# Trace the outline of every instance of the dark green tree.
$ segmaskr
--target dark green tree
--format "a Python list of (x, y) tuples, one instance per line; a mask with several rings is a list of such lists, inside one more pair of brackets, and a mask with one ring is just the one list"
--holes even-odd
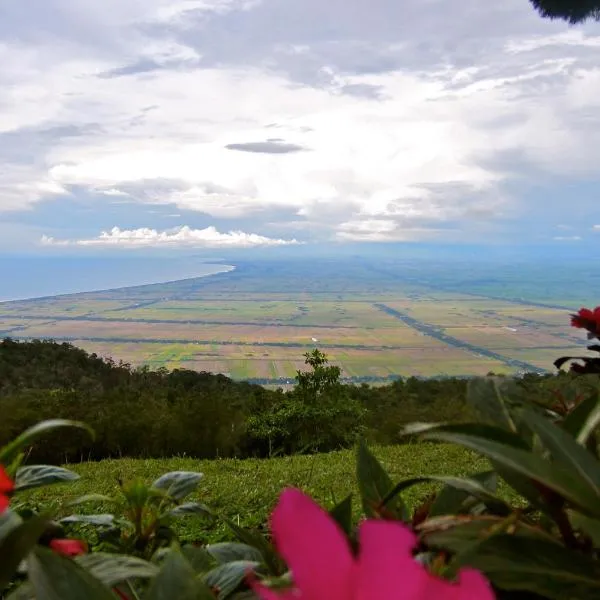
[(533, 5), (543, 18), (556, 19), (564, 20), (572, 24), (581, 23), (589, 19), (596, 20), (600, 20), (600, 0), (530, 0)]

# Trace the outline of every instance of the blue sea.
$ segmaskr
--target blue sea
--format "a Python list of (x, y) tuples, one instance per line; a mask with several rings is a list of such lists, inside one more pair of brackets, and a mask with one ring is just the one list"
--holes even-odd
[(165, 282), (210, 275), (231, 270), (233, 266), (191, 258), (133, 257), (29, 257), (0, 255), (0, 301), (18, 300), (63, 294), (103, 290), (116, 288)]

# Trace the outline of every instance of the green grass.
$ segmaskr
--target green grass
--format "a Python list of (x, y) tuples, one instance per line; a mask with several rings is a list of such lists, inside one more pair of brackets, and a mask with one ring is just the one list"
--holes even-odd
[[(341, 451), (327, 454), (244, 460), (227, 459), (210, 461), (185, 458), (149, 460), (120, 459), (74, 465), (69, 467), (81, 475), (81, 479), (71, 484), (50, 487), (23, 494), (19, 497), (39, 507), (49, 505), (67, 515), (60, 505), (66, 501), (88, 493), (115, 494), (118, 490), (117, 477), (127, 480), (139, 478), (149, 483), (165, 472), (176, 470), (202, 471), (205, 476), (195, 497), (219, 513), (246, 527), (254, 527), (265, 523), (281, 489), (287, 486), (296, 486), (305, 490), (324, 506), (329, 507), (353, 491), (355, 517), (359, 516), (360, 510), (355, 477), (355, 454), (351, 451)], [(490, 468), (487, 461), (460, 447), (442, 444), (421, 443), (373, 448), (374, 452), (395, 481), (421, 475), (452, 475), (463, 476)], [(232, 538), (224, 525), (192, 517), (182, 520), (179, 529), (183, 539), (207, 542), (221, 541)], [(434, 488), (425, 485), (412, 488), (405, 492), (404, 499), (412, 508)], [(108, 511), (108, 506), (100, 507), (95, 512)]]

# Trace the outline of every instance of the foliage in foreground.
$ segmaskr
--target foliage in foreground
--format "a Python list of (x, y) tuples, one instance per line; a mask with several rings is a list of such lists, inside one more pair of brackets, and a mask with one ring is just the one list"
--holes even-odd
[[(600, 392), (592, 361), (574, 364), (576, 371), (592, 381), (583, 395), (563, 396), (551, 406), (532, 401), (512, 379), (491, 377), (470, 382), (467, 399), (478, 417), (473, 422), (460, 424), (420, 423), (405, 428), (404, 434), (459, 445), (487, 457), (492, 469), (464, 478), (422, 475), (395, 484), (364, 442), (358, 445), (356, 471), (363, 515), (381, 533), (371, 539), (369, 552), (363, 536), (357, 537), (351, 495), (330, 509), (329, 514), (350, 547), (369, 554), (369, 567), (361, 577), (363, 594), (357, 597), (347, 579), (334, 579), (347, 591), (331, 590), (310, 583), (343, 571), (337, 552), (332, 553), (325, 568), (311, 558), (321, 542), (322, 525), (312, 532), (310, 519), (299, 505), (283, 519), (275, 517), (273, 523), (277, 546), (289, 564), (277, 553), (271, 539), (257, 531), (245, 530), (200, 503), (185, 501), (202, 476), (196, 472), (169, 472), (149, 486), (137, 481), (122, 484), (121, 497), (88, 496), (70, 504), (74, 514), (57, 522), (49, 512), (37, 513), (16, 505), (14, 493), (42, 485), (73, 480), (77, 476), (64, 468), (23, 465), (25, 451), (40, 434), (61, 427), (87, 429), (81, 423), (57, 420), (40, 424), (0, 449), (0, 530), (0, 585), (11, 599), (163, 599), (233, 599), (296, 597), (291, 585), (307, 600), (378, 597), (374, 590), (385, 590), (407, 600), (425, 600), (427, 594), (407, 591), (406, 582), (413, 577), (439, 592), (436, 598), (462, 598), (463, 575), (476, 571), (490, 583), (497, 597), (524, 600), (549, 599), (600, 599), (600, 465), (597, 430), (600, 420)], [(180, 543), (171, 526), (173, 519), (197, 513), (207, 518), (224, 520), (239, 542), (205, 545)], [(404, 492), (414, 486), (434, 481), (442, 488), (411, 512), (403, 498)], [(63, 527), (74, 523), (88, 525), (98, 532), (93, 542), (64, 539)], [(585, 328), (594, 339), (600, 334), (600, 308), (591, 319), (581, 321), (588, 313), (573, 316), (575, 326)], [(114, 507), (113, 513), (78, 515), (78, 505), (100, 502)], [(520, 496), (514, 505), (498, 495), (496, 488), (501, 478)], [(416, 546), (416, 556), (410, 559), (400, 545), (400, 531)], [(388, 568), (395, 555), (397, 569)]]

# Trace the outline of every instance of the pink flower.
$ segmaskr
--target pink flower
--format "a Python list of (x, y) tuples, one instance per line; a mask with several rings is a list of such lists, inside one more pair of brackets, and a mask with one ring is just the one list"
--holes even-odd
[(402, 524), (390, 521), (368, 520), (361, 525), (359, 532), (360, 552), (358, 558), (354, 557), (343, 533), (333, 519), (311, 499), (295, 488), (284, 491), (272, 515), (271, 524), (275, 544), (291, 571), (295, 587), (282, 590), (272, 589), (255, 580), (251, 581), (252, 588), (264, 600), (493, 600), (494, 595), (486, 579), (477, 571), (467, 568), (461, 570), (456, 583), (443, 580), (429, 573), (411, 554), (418, 540), (413, 533)]
[(54, 539), (50, 541), (49, 546), (52, 550), (58, 554), (72, 557), (87, 553), (87, 546), (84, 541), (73, 539)]

